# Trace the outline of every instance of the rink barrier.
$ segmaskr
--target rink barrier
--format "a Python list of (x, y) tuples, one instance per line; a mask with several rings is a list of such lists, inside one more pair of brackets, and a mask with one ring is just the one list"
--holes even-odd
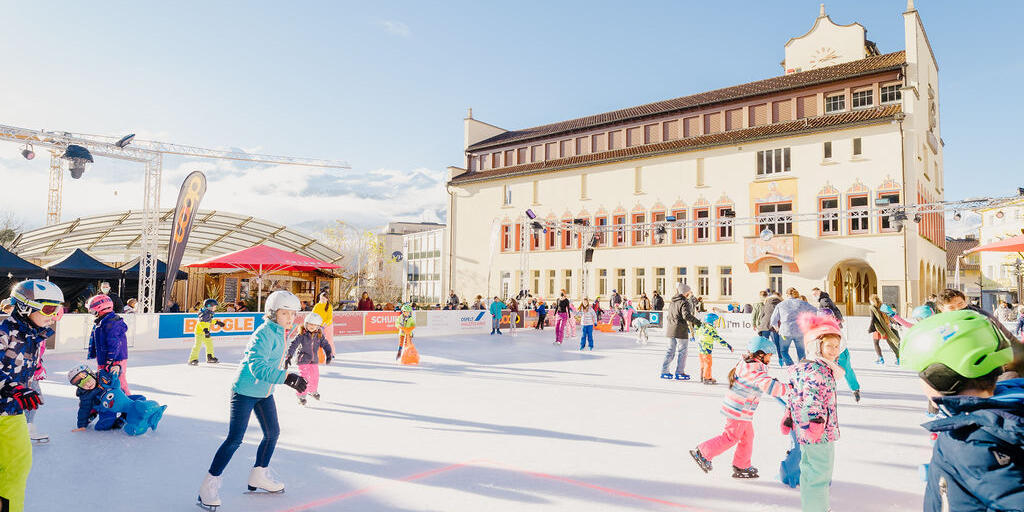
[[(125, 314), (129, 347), (135, 350), (178, 349), (189, 346), (194, 342), (193, 330), (196, 320), (196, 314)], [(491, 327), (491, 314), (482, 310), (453, 310), (414, 311), (417, 324), (416, 332), (417, 336), (434, 336), (487, 333)], [(398, 335), (393, 323), (398, 312), (378, 311), (339, 311), (333, 313), (333, 323), (326, 328), (334, 342), (347, 337), (392, 337)], [(94, 320), (91, 314), (65, 314), (57, 327), (55, 336), (47, 343), (48, 350), (65, 353), (86, 350)], [(264, 321), (261, 313), (218, 313), (214, 319), (224, 322), (224, 326), (211, 325), (211, 335), (217, 343), (243, 343)], [(752, 337), (754, 333), (750, 314), (722, 313), (716, 327), (722, 336)], [(851, 317), (846, 319), (844, 328), (848, 336), (867, 337), (870, 317)], [(649, 335), (660, 335), (664, 330), (662, 312), (641, 311), (635, 314), (652, 319)], [(532, 327), (536, 322), (536, 312), (521, 310), (517, 328)], [(502, 327), (508, 328), (509, 314), (507, 310), (502, 312)], [(617, 325), (617, 321), (608, 315), (602, 315), (602, 320)], [(549, 312), (546, 325), (553, 326), (555, 319)]]

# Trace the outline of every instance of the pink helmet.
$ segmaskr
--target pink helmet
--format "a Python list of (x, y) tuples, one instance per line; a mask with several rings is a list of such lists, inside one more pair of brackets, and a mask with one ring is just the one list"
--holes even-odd
[(87, 302), (87, 308), (90, 312), (97, 316), (112, 312), (114, 308), (112, 300), (106, 295), (101, 294), (91, 297)]

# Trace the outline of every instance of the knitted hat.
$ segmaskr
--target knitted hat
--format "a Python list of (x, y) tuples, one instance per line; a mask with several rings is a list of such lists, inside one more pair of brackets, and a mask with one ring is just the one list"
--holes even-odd
[(691, 287), (683, 282), (679, 282), (677, 285), (677, 293), (681, 295), (685, 295), (687, 293), (691, 291)]
[(799, 326), (804, 334), (804, 342), (810, 352), (818, 356), (821, 356), (821, 346), (820, 339), (826, 335), (834, 335), (842, 338), (842, 332), (838, 322), (832, 315), (820, 313), (805, 312), (800, 314), (797, 320)]

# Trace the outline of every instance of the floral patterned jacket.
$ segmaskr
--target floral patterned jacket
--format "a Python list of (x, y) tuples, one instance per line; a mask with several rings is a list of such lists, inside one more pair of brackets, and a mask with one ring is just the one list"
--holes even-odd
[[(836, 385), (836, 376), (828, 364), (820, 360), (802, 361), (789, 368), (789, 391), (787, 395), (788, 411), (792, 419), (794, 431), (800, 444), (818, 444), (838, 441), (840, 433), (838, 423)], [(809, 430), (810, 423), (819, 417), (824, 423), (823, 434), (819, 440), (812, 439)]]

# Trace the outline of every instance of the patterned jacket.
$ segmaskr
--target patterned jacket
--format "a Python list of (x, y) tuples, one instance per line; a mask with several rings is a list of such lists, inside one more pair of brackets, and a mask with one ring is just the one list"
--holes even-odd
[[(816, 444), (839, 441), (839, 431), (837, 410), (836, 379), (832, 369), (825, 363), (819, 360), (813, 361), (803, 361), (789, 367), (790, 388), (786, 399), (793, 424), (793, 429), (800, 444)], [(824, 427), (821, 439), (817, 441), (810, 439), (808, 429), (812, 420), (817, 418), (823, 419)]]
[(780, 398), (789, 392), (789, 386), (768, 375), (768, 366), (756, 360), (751, 362), (741, 360), (735, 367), (734, 382), (728, 391), (722, 405), (722, 414), (728, 418), (743, 421), (751, 421), (755, 411), (758, 406), (762, 393), (766, 393), (770, 396)]
[(40, 347), (45, 345), (45, 340), (54, 333), (53, 329), (36, 327), (18, 314), (0, 321), (0, 416), (23, 414), (22, 409), (18, 403), (7, 395), (16, 386), (27, 386), (29, 380), (35, 372), (41, 355)]
[(728, 343), (718, 334), (716, 329), (710, 323), (704, 323), (695, 330), (694, 334), (698, 347), (699, 353), (704, 354), (711, 354), (713, 349), (714, 343), (717, 342), (722, 346), (733, 350), (732, 346)]
[(197, 314), (197, 318), (200, 323), (207, 323), (211, 322), (214, 316), (215, 312), (213, 308), (201, 308)]

